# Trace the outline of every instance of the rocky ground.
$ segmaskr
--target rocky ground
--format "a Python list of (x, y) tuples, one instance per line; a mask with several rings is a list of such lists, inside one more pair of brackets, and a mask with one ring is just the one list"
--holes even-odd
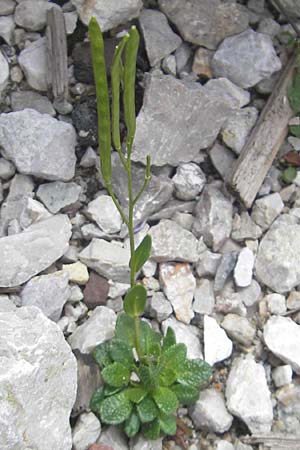
[[(226, 189), (224, 179), (241, 150), (287, 59), (287, 32), (294, 33), (291, 27), (270, 2), (262, 0), (119, 0), (78, 0), (49, 2), (45, 0), (0, 0), (0, 205), (0, 450), (87, 450), (94, 442), (109, 445), (115, 450), (178, 449), (255, 450), (258, 446), (243, 443), (243, 437), (249, 434), (280, 434), (300, 438), (300, 178), (287, 186), (282, 180), (281, 156), (291, 150), (300, 151), (300, 138), (289, 136), (261, 188), (252, 209), (247, 211)], [(141, 183), (146, 153), (150, 153), (153, 164), (151, 181), (135, 212), (137, 243), (149, 232), (153, 241), (152, 256), (140, 275), (149, 292), (146, 318), (163, 331), (171, 324), (179, 342), (186, 343), (190, 357), (203, 358), (214, 367), (213, 379), (192, 408), (179, 410), (183, 438), (159, 440), (149, 443), (140, 438), (128, 442), (117, 428), (103, 426), (89, 408), (91, 394), (101, 381), (90, 353), (96, 345), (112, 337), (117, 315), (122, 309), (122, 297), (128, 288), (129, 245), (125, 227), (101, 182), (97, 168), (97, 121), (92, 71), (86, 26), (92, 13), (96, 15), (105, 34), (108, 61), (120, 36), (133, 23), (137, 24), (142, 37), (138, 61), (137, 92), (137, 130), (133, 152), (135, 189)], [(45, 36), (46, 12), (51, 7), (63, 8), (68, 39), (70, 97), (66, 103), (54, 100), (47, 91), (46, 45)], [(114, 189), (122, 205), (126, 208), (126, 179), (115, 152), (112, 159)], [(300, 1), (280, 0), (290, 15), (300, 21)]]

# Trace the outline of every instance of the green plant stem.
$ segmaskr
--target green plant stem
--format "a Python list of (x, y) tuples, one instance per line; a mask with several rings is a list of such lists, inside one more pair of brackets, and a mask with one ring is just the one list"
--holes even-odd
[(115, 196), (110, 183), (106, 183), (106, 187), (108, 192), (112, 199), (124, 222), (129, 229), (129, 222), (122, 209), (116, 197)]
[(149, 177), (145, 176), (143, 184), (140, 190), (136, 196), (133, 201), (133, 205), (137, 204), (135, 203), (137, 202), (144, 191), (150, 179)]

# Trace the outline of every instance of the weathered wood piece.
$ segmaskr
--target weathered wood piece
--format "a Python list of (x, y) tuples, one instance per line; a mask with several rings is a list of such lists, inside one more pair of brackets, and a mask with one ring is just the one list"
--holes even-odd
[(300, 450), (300, 436), (294, 436), (281, 434), (275, 435), (277, 434), (270, 434), (266, 435), (257, 435), (247, 436), (241, 440), (246, 444), (262, 444), (266, 449), (275, 450)]
[(54, 7), (47, 11), (47, 28), (46, 32), (47, 42), (47, 80), (49, 88), (52, 88), (53, 97), (56, 99), (67, 99), (68, 95), (68, 72), (67, 47), (65, 21), (63, 13), (61, 9), (54, 6)]
[(290, 119), (294, 114), (289, 104), (287, 96), (287, 90), (292, 81), (295, 67), (296, 52), (294, 52), (288, 61), (274, 88), (273, 92), (269, 98), (237, 161), (235, 162), (232, 170), (226, 182), (230, 190), (237, 194), (246, 207), (250, 208), (271, 166), (273, 161), (286, 137), (288, 129), (288, 123)]

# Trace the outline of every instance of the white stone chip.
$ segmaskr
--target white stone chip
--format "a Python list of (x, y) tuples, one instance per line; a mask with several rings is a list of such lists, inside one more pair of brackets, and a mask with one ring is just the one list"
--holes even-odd
[(212, 366), (216, 363), (222, 361), (226, 359), (231, 355), (233, 346), (232, 341), (228, 337), (225, 331), (222, 329), (214, 318), (206, 315), (204, 317), (204, 347), (205, 361)]

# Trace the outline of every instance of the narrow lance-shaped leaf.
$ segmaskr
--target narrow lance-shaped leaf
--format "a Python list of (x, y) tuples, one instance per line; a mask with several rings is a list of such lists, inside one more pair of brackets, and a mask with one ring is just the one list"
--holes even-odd
[(144, 311), (146, 301), (147, 297), (147, 293), (145, 287), (140, 284), (137, 284), (132, 287), (127, 293), (124, 300), (124, 309), (126, 313), (132, 317), (137, 317), (143, 313)]
[(108, 184), (110, 183), (111, 175), (111, 139), (110, 116), (109, 98), (104, 51), (104, 44), (101, 30), (95, 17), (92, 17), (89, 24), (89, 34), (90, 40), (94, 74), (96, 88), (98, 120), (98, 134), (100, 151), (101, 171), (104, 181)]
[(137, 273), (142, 267), (148, 259), (150, 255), (151, 250), (152, 240), (150, 235), (146, 235), (142, 241), (136, 249), (134, 253), (134, 257), (130, 259), (130, 268), (132, 268), (132, 264), (134, 264), (133, 268), (135, 273)]
[(136, 61), (139, 43), (139, 35), (137, 30), (134, 25), (129, 32), (129, 39), (126, 45), (125, 52), (124, 79), (124, 93), (123, 97), (124, 103), (124, 113), (127, 130), (128, 156), (130, 158), (131, 147), (135, 133), (136, 126), (135, 103), (135, 88), (136, 66)]
[(123, 38), (120, 44), (116, 47), (111, 68), (111, 76), (112, 98), (112, 137), (114, 146), (117, 150), (121, 148), (119, 123), (120, 121), (120, 88), (121, 80), (123, 76), (122, 71), (123, 71), (121, 58), (124, 47), (127, 42), (129, 38), (129, 34), (126, 34)]

